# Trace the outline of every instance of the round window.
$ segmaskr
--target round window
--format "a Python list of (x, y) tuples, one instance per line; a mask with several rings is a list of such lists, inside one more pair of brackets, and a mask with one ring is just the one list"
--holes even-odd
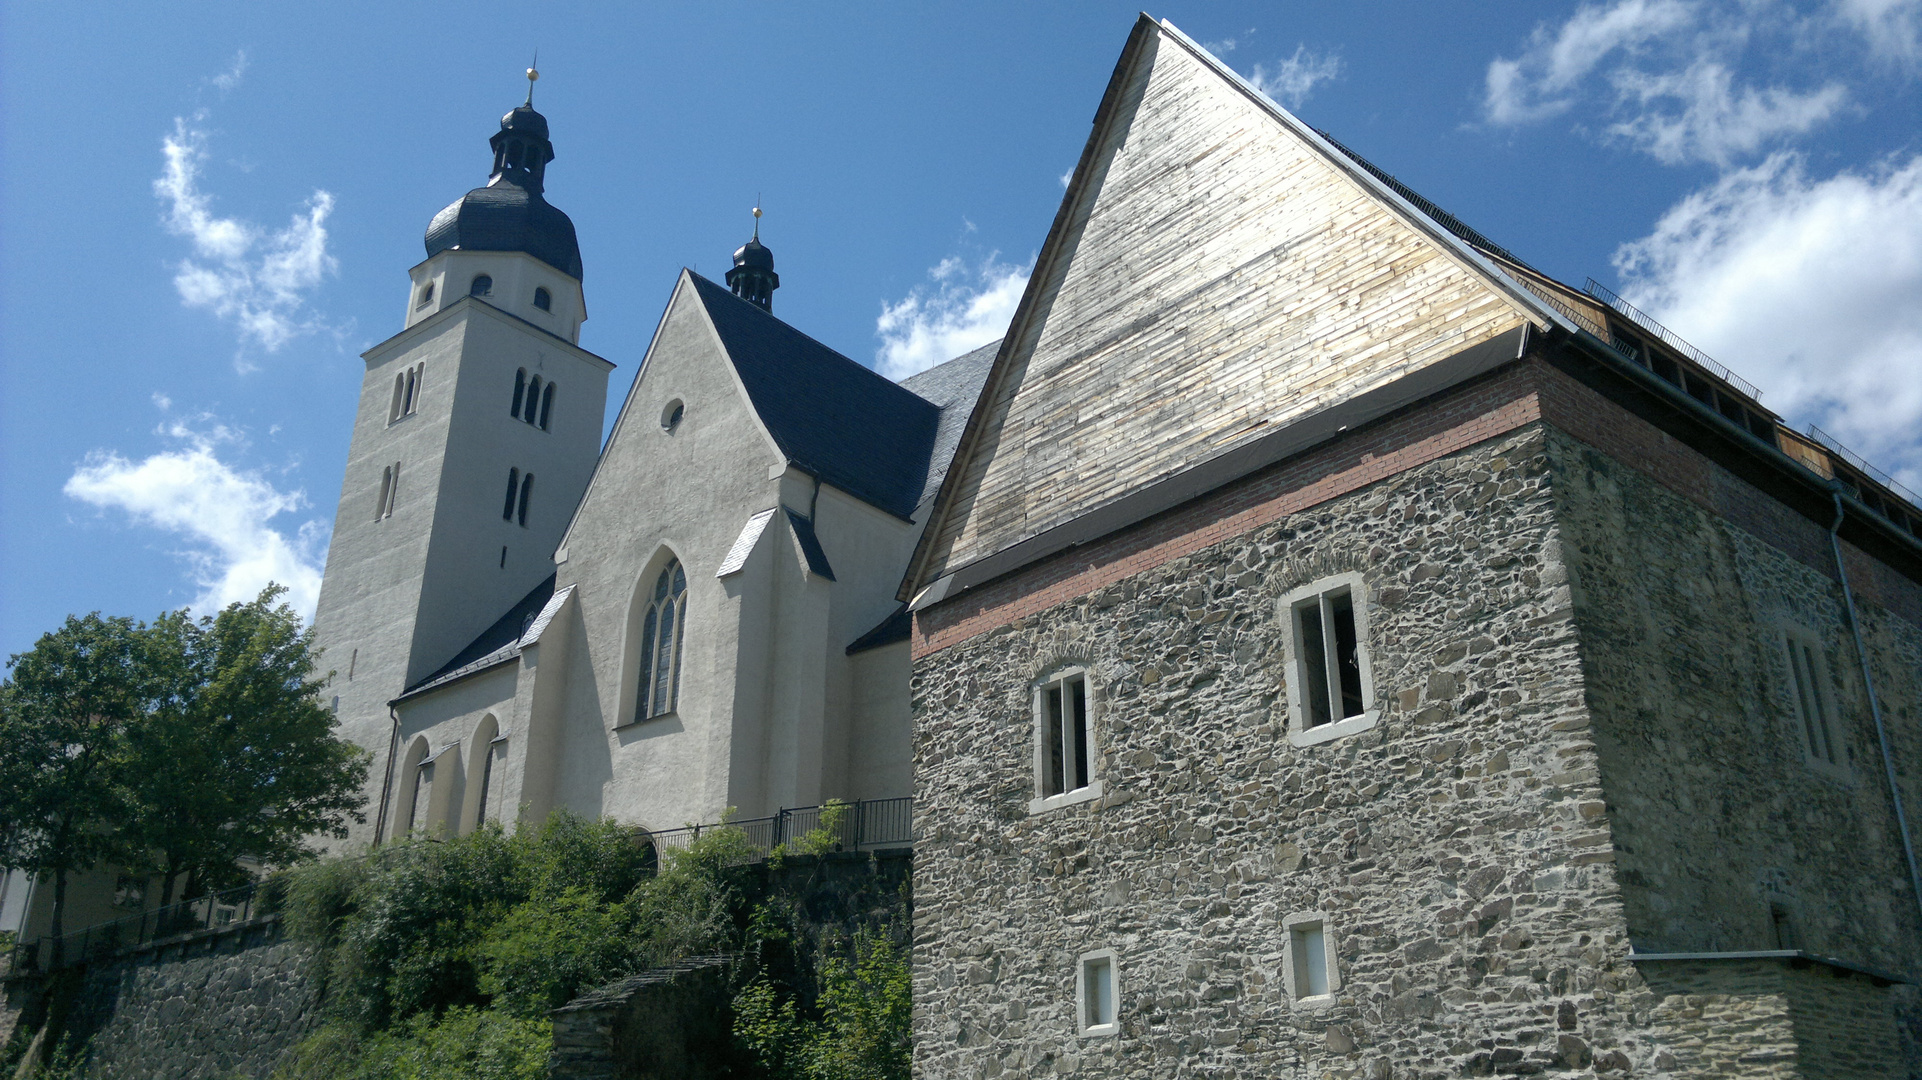
[(684, 419), (685, 409), (683, 402), (679, 399), (673, 399), (665, 406), (661, 415), (661, 427), (666, 433), (673, 434), (678, 428)]

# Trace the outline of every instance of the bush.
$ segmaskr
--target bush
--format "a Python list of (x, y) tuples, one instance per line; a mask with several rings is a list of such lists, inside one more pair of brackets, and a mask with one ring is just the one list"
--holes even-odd
[(496, 1011), (455, 1007), (438, 1020), (419, 1014), (392, 1031), (363, 1036), (345, 1025), (331, 1025), (306, 1038), (297, 1048), (291, 1062), (273, 1074), (273, 1080), (545, 1080), (552, 1027), (546, 1019), (527, 1019)]
[(818, 1020), (804, 1015), (795, 998), (782, 995), (765, 975), (750, 983), (734, 1000), (736, 1038), (753, 1054), (765, 1075), (776, 1080), (908, 1080), (910, 1073), (911, 972), (906, 958), (888, 937), (862, 934), (855, 939), (852, 958), (831, 955), (824, 958), (821, 969)]

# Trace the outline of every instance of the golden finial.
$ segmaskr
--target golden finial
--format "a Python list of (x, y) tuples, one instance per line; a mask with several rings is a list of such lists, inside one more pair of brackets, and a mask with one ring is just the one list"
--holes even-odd
[(762, 209), (759, 203), (759, 198), (757, 195), (757, 203), (753, 208), (751, 212), (754, 220), (753, 240), (758, 242), (758, 229), (759, 221), (762, 216)]
[[(531, 108), (534, 84), (540, 78), (540, 74), (536, 66), (530, 66), (526, 71), (526, 77), (529, 83), (526, 105)], [(538, 50), (535, 50), (533, 65), (538, 65)]]

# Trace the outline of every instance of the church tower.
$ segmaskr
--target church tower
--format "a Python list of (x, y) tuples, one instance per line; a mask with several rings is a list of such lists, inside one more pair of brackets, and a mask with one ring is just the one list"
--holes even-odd
[(553, 556), (597, 459), (610, 362), (578, 347), (579, 326), (586, 317), (579, 250), (571, 219), (544, 199), (545, 170), (555, 157), (546, 118), (531, 106), (531, 68), (529, 102), (507, 113), (493, 137), (490, 180), (435, 214), (425, 233), (426, 260), (411, 269), (403, 330), (363, 354), (366, 368), (315, 624), (341, 734), (376, 754), (367, 795), (368, 822), (353, 839), (373, 837), (383, 788), (393, 770), (390, 701), (440, 668), (554, 572)]

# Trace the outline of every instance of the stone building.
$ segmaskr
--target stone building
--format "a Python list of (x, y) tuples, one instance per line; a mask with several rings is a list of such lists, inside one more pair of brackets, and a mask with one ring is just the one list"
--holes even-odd
[(1905, 1075), (1900, 1027), (1922, 946), (1922, 902), (1902, 815), (1922, 802), (1922, 514), (1845, 456), (1786, 429), (1743, 383), (1623, 304), (1552, 281), (1277, 106), (1171, 26), (1142, 17), (1122, 53), (1062, 206), (917, 548), (901, 597), (912, 600), (916, 842), (915, 1065), (918, 1077), (1095, 1076), (1399, 1077), (1510, 1074), (1859, 1077)]

